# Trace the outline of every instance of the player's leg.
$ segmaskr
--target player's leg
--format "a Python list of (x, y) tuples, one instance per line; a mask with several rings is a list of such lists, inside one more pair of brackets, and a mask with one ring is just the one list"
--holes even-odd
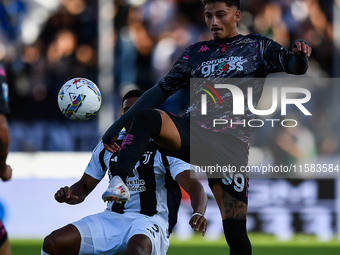
[(151, 241), (148, 236), (141, 234), (137, 234), (133, 236), (129, 239), (129, 240), (126, 247), (126, 254), (129, 255), (150, 255), (152, 252), (152, 245)]
[(11, 255), (11, 251), (8, 239), (7, 237), (6, 239), (2, 245), (1, 244), (0, 251), (0, 255)]
[(158, 146), (170, 152), (175, 152), (179, 150), (181, 146), (181, 140), (180, 135), (175, 125), (169, 115), (163, 111), (154, 109), (144, 109), (138, 111), (135, 115), (128, 134), (122, 143), (116, 166), (116, 172), (122, 170), (126, 173), (125, 177), (121, 171), (119, 175), (125, 179), (127, 175), (132, 175), (132, 171), (138, 161), (146, 149), (151, 137), (158, 145)]
[(54, 231), (44, 239), (43, 243), (42, 254), (43, 255), (47, 254), (52, 255), (71, 255), (75, 254), (76, 255), (79, 253), (81, 242), (81, 236), (77, 228), (74, 225), (71, 224)]
[[(204, 166), (220, 166), (213, 172), (206, 171), (208, 179), (209, 185), (213, 193), (221, 213), (224, 232), (226, 240), (230, 248), (230, 255), (251, 255), (251, 245), (248, 238), (246, 230), (246, 223), (248, 196), (248, 177), (239, 171), (242, 167), (247, 166), (249, 149), (247, 144), (236, 137), (231, 135), (209, 131), (192, 125), (190, 130), (191, 140), (191, 158), (195, 165)], [(231, 171), (226, 171), (227, 168)]]
[(151, 137), (155, 141), (160, 148), (170, 153), (176, 153), (181, 147), (181, 137), (177, 128), (171, 117), (164, 111), (152, 109), (144, 109), (138, 111), (135, 115), (129, 131), (122, 144), (118, 157), (116, 167), (113, 173), (113, 177), (110, 182), (108, 189), (103, 193), (102, 197), (104, 201), (110, 201), (115, 200), (120, 202), (129, 200), (129, 190), (123, 182), (129, 176), (133, 175), (132, 171), (146, 149)]
[(135, 214), (130, 216), (130, 224), (129, 229), (126, 236), (127, 242), (125, 248), (126, 254), (133, 254), (164, 255), (166, 254), (169, 246), (168, 230), (167, 227), (168, 225), (166, 221), (157, 215), (151, 216), (141, 214), (137, 215)]
[(248, 237), (246, 228), (246, 224), (247, 210), (248, 207), (246, 203), (239, 200), (232, 196), (226, 191), (222, 187), (220, 183), (214, 183), (212, 186), (212, 190), (220, 211), (222, 218), (224, 233), (227, 242), (230, 248), (230, 255), (248, 255), (252, 254), (251, 244)]

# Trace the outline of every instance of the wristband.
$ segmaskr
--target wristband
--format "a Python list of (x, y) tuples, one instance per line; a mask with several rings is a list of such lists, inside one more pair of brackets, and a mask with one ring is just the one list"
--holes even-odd
[(311, 44), (306, 41), (302, 39), (299, 39), (297, 40), (293, 43), (292, 48), (297, 48), (296, 43), (299, 42), (303, 42), (309, 46), (310, 48), (311, 46)]
[(201, 213), (195, 212), (197, 213), (193, 213), (191, 217), (191, 218), (197, 215), (204, 217), (203, 216)]

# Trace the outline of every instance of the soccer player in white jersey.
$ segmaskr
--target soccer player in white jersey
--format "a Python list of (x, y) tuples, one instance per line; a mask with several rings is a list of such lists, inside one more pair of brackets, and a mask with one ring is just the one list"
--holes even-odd
[[(104, 212), (88, 216), (54, 231), (44, 239), (43, 247), (41, 251), (41, 255), (94, 254), (152, 254), (157, 255), (166, 254), (169, 244), (169, 236), (177, 220), (177, 214), (181, 197), (181, 193), (178, 182), (190, 196), (193, 213), (189, 223), (195, 231), (201, 230), (203, 237), (208, 223), (204, 217), (207, 201), (207, 197), (202, 186), (196, 176), (194, 171), (189, 170), (189, 165), (181, 160), (171, 157), (162, 156), (154, 142), (150, 141), (149, 145), (143, 156), (134, 169), (134, 176), (126, 181), (131, 195), (129, 201), (121, 203), (109, 202)], [(117, 156), (105, 150), (101, 141), (93, 151), (91, 160), (81, 179), (70, 187), (64, 187), (56, 192), (55, 199), (59, 202), (65, 202), (69, 204), (77, 204), (83, 202), (86, 197), (97, 185), (108, 171), (110, 179), (115, 167)], [(124, 96), (122, 105), (125, 113), (141, 95), (142, 91), (134, 90), (129, 92)], [(126, 131), (123, 131), (119, 140), (124, 139)]]

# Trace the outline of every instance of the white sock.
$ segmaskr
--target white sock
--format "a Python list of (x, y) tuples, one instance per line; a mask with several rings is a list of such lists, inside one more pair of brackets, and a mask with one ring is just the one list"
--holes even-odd
[(50, 255), (42, 250), (44, 249), (41, 249), (41, 255)]

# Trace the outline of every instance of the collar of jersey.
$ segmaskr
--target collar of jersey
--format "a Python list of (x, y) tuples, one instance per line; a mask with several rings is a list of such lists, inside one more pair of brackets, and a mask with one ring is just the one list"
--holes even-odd
[(244, 36), (241, 34), (239, 34), (237, 35), (236, 36), (222, 39), (214, 40), (214, 42), (219, 43), (229, 43), (238, 39)]

